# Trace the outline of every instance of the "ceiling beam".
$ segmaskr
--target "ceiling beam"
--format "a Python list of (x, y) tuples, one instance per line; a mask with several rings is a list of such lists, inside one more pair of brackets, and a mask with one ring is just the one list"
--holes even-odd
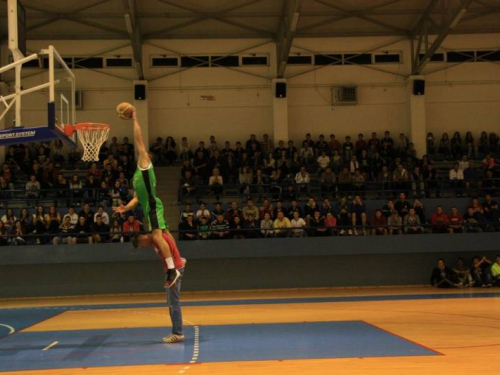
[(131, 42), (135, 63), (135, 67), (138, 80), (144, 80), (144, 75), (142, 55), (142, 35), (140, 31), (140, 27), (139, 20), (137, 13), (137, 5), (136, 0), (123, 0), (124, 11), (124, 17), (127, 30)]
[(289, 54), (297, 27), (303, 0), (289, 0), (284, 2), (281, 20), (278, 28), (277, 35), (276, 51), (277, 61), (277, 74), (278, 78), (283, 78), (285, 72)]
[(363, 9), (359, 10), (351, 10), (345, 9), (337, 5), (324, 0), (316, 0), (316, 2), (326, 6), (337, 10), (341, 12), (341, 14), (347, 17), (352, 17), (362, 19), (373, 24), (383, 27), (387, 29), (403, 33), (408, 31), (398, 27), (367, 15)]
[[(453, 28), (455, 28), (467, 11), (467, 9), (474, 0), (460, 0), (460, 7), (453, 13), (451, 17), (448, 17), (442, 25), (441, 30), (428, 49), (426, 48), (425, 55), (421, 58), (419, 57), (420, 53), (420, 46), (415, 52), (415, 61), (418, 61), (412, 68), (412, 75), (419, 75), (430, 60), (430, 59), (441, 45)], [(421, 41), (425, 39), (425, 46), (427, 47), (427, 35), (421, 35), (419, 46)]]

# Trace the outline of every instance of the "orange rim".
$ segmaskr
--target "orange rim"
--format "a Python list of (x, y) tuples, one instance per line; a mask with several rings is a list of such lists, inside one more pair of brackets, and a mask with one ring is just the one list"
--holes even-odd
[(107, 124), (99, 123), (77, 123), (79, 124), (71, 125), (65, 125), (64, 127), (64, 131), (67, 136), (72, 136), (74, 132), (75, 132), (82, 129), (87, 129), (95, 131), (103, 131), (110, 128), (111, 127)]

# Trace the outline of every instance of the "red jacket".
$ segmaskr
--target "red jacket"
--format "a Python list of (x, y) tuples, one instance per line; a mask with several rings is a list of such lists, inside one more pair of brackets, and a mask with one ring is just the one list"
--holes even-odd
[[(170, 235), (163, 233), (163, 237), (169, 246), (170, 248), (176, 269), (180, 269), (184, 268), (185, 264), (185, 260), (182, 258), (175, 241)], [(166, 260), (155, 242), (153, 240), (153, 247), (156, 253), (162, 262), (165, 273), (168, 269)]]

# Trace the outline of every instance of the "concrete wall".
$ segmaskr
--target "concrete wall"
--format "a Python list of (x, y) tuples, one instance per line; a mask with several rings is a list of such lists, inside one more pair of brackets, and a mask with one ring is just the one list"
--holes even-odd
[[(451, 266), (459, 255), (469, 260), (475, 254), (485, 255), (492, 259), (499, 251), (500, 233), (475, 234), (396, 236), (388, 237), (355, 237), (268, 239), (184, 242), (179, 245), (182, 253), (188, 260), (182, 289), (189, 291), (325, 287), (344, 286), (413, 285), (429, 283), (430, 273), (438, 257), (445, 257)], [(134, 249), (128, 244), (97, 245), (4, 247), (0, 249), (0, 297), (52, 296), (94, 294), (157, 292), (162, 291), (162, 267), (151, 249)]]
[[(213, 135), (221, 142), (225, 140), (247, 140), (249, 133), (273, 133), (272, 93), (271, 80), (276, 77), (275, 44), (266, 39), (224, 40), (153, 40), (145, 42), (143, 64), (149, 85), (149, 139), (171, 135), (178, 139), (187, 135), (192, 145)], [(410, 42), (398, 37), (368, 37), (363, 38), (297, 38), (294, 42), (291, 54), (378, 51), (397, 51), (402, 53), (402, 64), (379, 64), (368, 66), (330, 66), (317, 69), (313, 66), (288, 66), (286, 73), (288, 88), (289, 132), (291, 140), (300, 141), (307, 131), (316, 136), (321, 133), (342, 136), (375, 131), (410, 132), (406, 78), (410, 73)], [(439, 134), (445, 131), (498, 131), (500, 120), (500, 66), (496, 63), (481, 63), (451, 64), (429, 63), (423, 73), (427, 81), (426, 106), (427, 129)], [(133, 101), (132, 82), (135, 77), (135, 70), (131, 68), (95, 70), (75, 70), (78, 88), (84, 90), (86, 109), (77, 113), (79, 121), (94, 121), (107, 122), (113, 125), (111, 136), (131, 136), (131, 129), (115, 117), (114, 108), (119, 101)], [(176, 68), (152, 68), (149, 61), (150, 55), (203, 54), (262, 53), (269, 55), (269, 67), (221, 68), (197, 68), (176, 72)], [(108, 41), (54, 41), (53, 43), (62, 55), (86, 55), (132, 56), (132, 50), (125, 40)], [(499, 34), (451, 35), (445, 41), (441, 50), (498, 49)], [(331, 86), (354, 83), (359, 86), (359, 104), (354, 106), (331, 106)], [(46, 97), (42, 94), (36, 94), (24, 101), (24, 118), (26, 124), (39, 124), (46, 120), (44, 112)], [(34, 52), (47, 47), (48, 41), (30, 41), (27, 47)], [(26, 86), (41, 82), (43, 74), (26, 80)], [(4, 45), (0, 64), (8, 63)], [(215, 100), (203, 100), (203, 96), (212, 96)], [(37, 73), (26, 68), (25, 75)], [(12, 79), (4, 73), (3, 80)]]

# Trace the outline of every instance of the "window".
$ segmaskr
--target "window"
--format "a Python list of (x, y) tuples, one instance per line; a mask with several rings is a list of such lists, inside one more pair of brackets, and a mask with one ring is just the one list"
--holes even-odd
[(103, 58), (101, 57), (74, 57), (74, 67), (75, 69), (86, 68), (96, 69), (103, 68), (104, 66)]
[(178, 58), (176, 57), (153, 57), (151, 61), (151, 66), (154, 67), (176, 67), (179, 65)]
[(245, 66), (267, 66), (268, 64), (268, 60), (267, 56), (261, 56), (254, 55), (250, 56), (243, 56), (242, 59), (242, 65)]
[(208, 67), (209, 65), (209, 57), (207, 56), (182, 56), (181, 59), (181, 66), (184, 67)]
[[(444, 62), (444, 53), (435, 53), (431, 56), (430, 61), (431, 62)], [(419, 54), (419, 59), (421, 60), (424, 58), (425, 54)]]
[(292, 65), (311, 65), (312, 63), (312, 56), (305, 55), (307, 56), (299, 55), (295, 55), (293, 56), (289, 56), (288, 59), (287, 64)]
[(225, 67), (223, 66), (232, 67), (238, 67), (239, 65), (239, 56), (211, 56), (211, 66), (214, 67)]
[(498, 51), (477, 51), (477, 62), (492, 61), (500, 61), (500, 50), (496, 50)]
[(342, 55), (340, 54), (321, 54), (319, 55), (315, 55), (315, 65), (338, 65), (342, 64)]
[(22, 65), (23, 68), (40, 68), (40, 59), (38, 58), (27, 62)]
[(106, 67), (132, 67), (132, 58), (107, 58), (106, 61)]
[(372, 62), (372, 54), (370, 53), (363, 53), (361, 54), (344, 54), (344, 64), (348, 65), (361, 64), (371, 64)]
[(401, 61), (401, 57), (400, 53), (381, 53), (379, 54), (375, 54), (374, 57), (374, 62), (377, 63), (400, 63)]
[(447, 62), (472, 62), (474, 61), (475, 53), (474, 51), (461, 51), (459, 52), (447, 52)]

